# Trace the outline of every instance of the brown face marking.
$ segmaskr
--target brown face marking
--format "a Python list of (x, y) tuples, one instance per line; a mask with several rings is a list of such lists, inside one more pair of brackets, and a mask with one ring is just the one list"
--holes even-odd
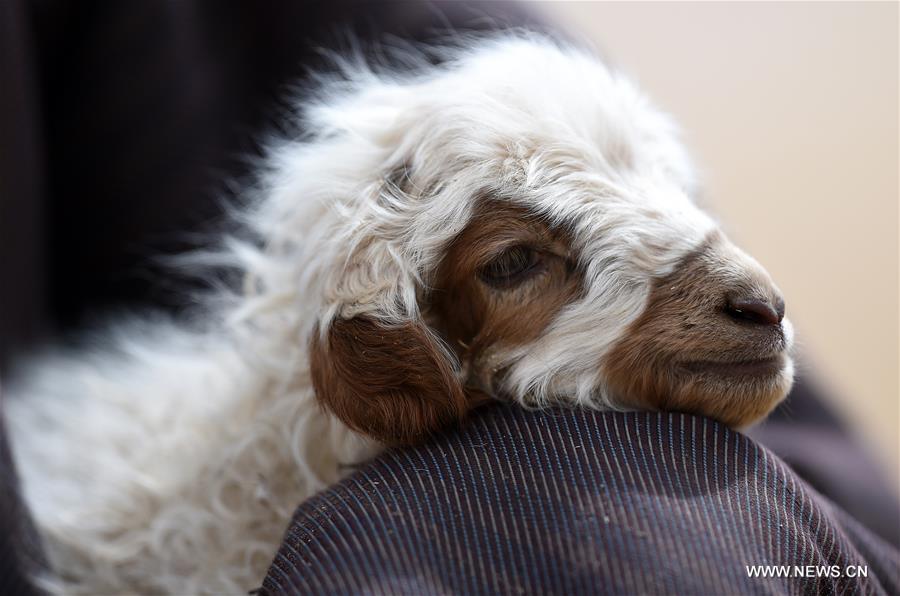
[(743, 426), (767, 414), (785, 394), (791, 382), (782, 372), (787, 357), (784, 353), (785, 339), (780, 327), (758, 327), (742, 325), (729, 318), (724, 311), (727, 292), (736, 288), (745, 292), (759, 291), (764, 284), (736, 277), (728, 261), (728, 250), (722, 237), (714, 233), (696, 251), (684, 258), (674, 272), (654, 283), (644, 312), (632, 325), (607, 357), (603, 375), (614, 396), (627, 406), (653, 409), (682, 411), (710, 416), (733, 426)]
[[(504, 371), (495, 369), (494, 357), (500, 349), (525, 344), (538, 338), (562, 308), (578, 298), (583, 293), (583, 274), (576, 264), (569, 236), (565, 230), (552, 228), (546, 220), (522, 208), (494, 201), (484, 201), (479, 206), (470, 223), (449, 246), (434, 278), (427, 317), (457, 356), (465, 372), (467, 388), (493, 393), (494, 380)], [(497, 263), (517, 252), (530, 254), (529, 269), (525, 275), (515, 277), (508, 283), (492, 283), (491, 274), (499, 269)]]

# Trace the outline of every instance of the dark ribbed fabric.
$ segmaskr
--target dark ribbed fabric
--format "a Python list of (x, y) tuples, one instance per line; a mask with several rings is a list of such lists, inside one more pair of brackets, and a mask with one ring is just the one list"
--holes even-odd
[[(812, 380), (800, 378), (795, 385), (788, 399), (763, 422), (750, 430), (749, 436), (775, 453), (798, 475), (877, 535), (900, 549), (900, 506), (897, 499), (897, 484), (889, 481), (855, 432), (830, 409), (829, 402), (836, 403), (838, 398), (826, 399), (826, 389), (814, 386)], [(844, 396), (843, 400), (851, 404), (852, 397)]]
[[(708, 419), (669, 413), (606, 413), (578, 410), (525, 411), (519, 408), (496, 406), (482, 412), (461, 429), (419, 448), (391, 451), (341, 483), (300, 506), (261, 590), (269, 594), (540, 594), (638, 593), (699, 594), (767, 593), (808, 594), (900, 594), (900, 557), (898, 551), (858, 524), (801, 480), (775, 455), (748, 438)], [(847, 566), (867, 566), (869, 577), (749, 578), (746, 565), (836, 566), (842, 574)]]

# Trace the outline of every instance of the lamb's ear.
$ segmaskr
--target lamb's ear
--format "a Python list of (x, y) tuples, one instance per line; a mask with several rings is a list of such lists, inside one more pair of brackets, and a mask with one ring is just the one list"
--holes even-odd
[(461, 420), (469, 408), (467, 399), (448, 356), (424, 325), (412, 320), (393, 325), (380, 322), (367, 316), (357, 316), (349, 319), (334, 319), (325, 333), (314, 331), (310, 347), (310, 362), (313, 383), (318, 401), (351, 428), (387, 444), (409, 444), (422, 440), (435, 431)]

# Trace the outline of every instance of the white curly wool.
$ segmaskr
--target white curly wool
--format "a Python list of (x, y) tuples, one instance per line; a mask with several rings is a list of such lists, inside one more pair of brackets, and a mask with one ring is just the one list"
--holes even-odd
[(306, 137), (273, 143), (258, 183), (238, 215), (243, 231), (224, 242), (222, 251), (196, 258), (240, 270), (244, 283), (238, 291), (215, 294), (194, 326), (154, 320), (124, 325), (96, 341), (94, 351), (52, 355), (35, 362), (7, 392), (8, 423), (27, 502), (32, 509), (56, 573), (40, 579), (52, 591), (70, 593), (242, 594), (259, 585), (297, 504), (339, 478), (345, 465), (369, 459), (378, 449), (317, 407), (311, 386), (307, 350), (310, 334), (334, 318), (366, 313), (383, 321), (401, 321), (417, 315), (420, 299), (447, 243), (466, 225), (477, 199), (488, 195), (515, 203), (573, 227), (574, 246), (585, 266), (586, 295), (563, 309), (539, 341), (504, 354), (509, 392), (532, 406), (559, 398), (608, 407), (597, 364), (643, 308), (653, 278), (665, 274), (715, 226), (691, 201), (693, 173), (671, 123), (625, 79), (588, 54), (530, 34), (501, 34), (442, 51), (446, 62), (405, 75), (380, 72), (351, 60), (298, 109)]

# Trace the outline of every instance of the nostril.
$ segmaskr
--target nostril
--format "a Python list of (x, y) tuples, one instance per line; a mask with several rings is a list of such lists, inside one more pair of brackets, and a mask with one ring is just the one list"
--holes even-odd
[(785, 308), (783, 299), (779, 298), (772, 303), (763, 300), (752, 298), (748, 299), (744, 298), (740, 299), (729, 299), (726, 308), (726, 312), (732, 319), (762, 325), (779, 325), (783, 318)]
[(774, 306), (777, 316), (779, 324), (784, 317), (785, 313), (785, 303), (784, 299), (780, 296), (775, 299)]

